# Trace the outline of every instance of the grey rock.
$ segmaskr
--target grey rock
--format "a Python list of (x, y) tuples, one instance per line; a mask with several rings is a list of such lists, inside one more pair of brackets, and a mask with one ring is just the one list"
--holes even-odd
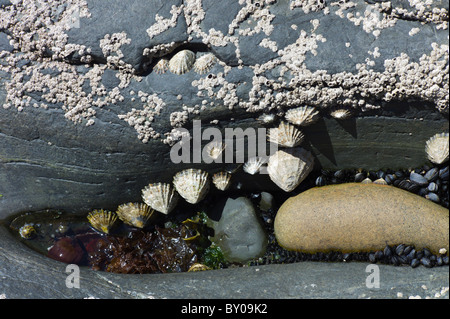
[(259, 204), (259, 208), (263, 211), (268, 211), (268, 210), (273, 208), (274, 206), (274, 196), (271, 194), (267, 192), (261, 192), (260, 196), (261, 196)]
[[(66, 281), (73, 272), (66, 269), (67, 265), (48, 258), (17, 242), (4, 226), (0, 224), (0, 298), (41, 299), (118, 298), (125, 299), (197, 299), (201, 298), (226, 299), (297, 299), (326, 298), (333, 299), (378, 298), (382, 299), (411, 298), (448, 298), (449, 272), (448, 266), (438, 267), (430, 269), (420, 266), (414, 269), (410, 267), (395, 267), (387, 265), (369, 265), (379, 267), (380, 288), (368, 288), (365, 283), (372, 280), (368, 276), (374, 274), (374, 268), (367, 268), (369, 264), (359, 262), (337, 263), (304, 262), (292, 264), (246, 267), (187, 273), (131, 275), (97, 272), (85, 267), (80, 267), (80, 288), (67, 288)], [(180, 309), (167, 309), (167, 313), (179, 314)]]
[(214, 233), (213, 242), (220, 247), (226, 259), (231, 262), (243, 263), (263, 255), (267, 246), (267, 236), (262, 226), (250, 200), (244, 197), (240, 197), (236, 199), (229, 198), (226, 203), (219, 221), (213, 225)]

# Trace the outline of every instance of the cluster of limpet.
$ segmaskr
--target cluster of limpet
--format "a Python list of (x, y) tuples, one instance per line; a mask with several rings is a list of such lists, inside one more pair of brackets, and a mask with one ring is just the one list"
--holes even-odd
[(173, 73), (179, 75), (184, 74), (188, 72), (192, 69), (199, 74), (204, 74), (210, 71), (216, 62), (216, 57), (212, 53), (208, 53), (203, 55), (196, 59), (196, 55), (193, 51), (185, 49), (178, 52), (169, 60), (165, 58), (161, 58), (155, 65), (153, 69), (156, 73), (160, 74), (164, 73), (168, 70)]

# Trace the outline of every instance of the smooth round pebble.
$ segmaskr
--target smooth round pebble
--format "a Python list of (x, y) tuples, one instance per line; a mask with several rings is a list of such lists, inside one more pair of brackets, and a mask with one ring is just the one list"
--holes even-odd
[(403, 190), (386, 185), (351, 183), (337, 185), (315, 187), (288, 199), (280, 208), (275, 218), (274, 227), (276, 238), (280, 246), (286, 249), (310, 253), (334, 251), (349, 252), (357, 252), (383, 250), (388, 245), (397, 245), (401, 244), (412, 245), (418, 250), (427, 247), (431, 252), (436, 253), (442, 248), (449, 249), (449, 211), (443, 207), (421, 197)]

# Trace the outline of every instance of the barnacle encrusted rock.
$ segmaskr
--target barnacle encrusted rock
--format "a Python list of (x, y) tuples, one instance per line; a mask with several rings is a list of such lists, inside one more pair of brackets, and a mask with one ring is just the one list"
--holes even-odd
[(349, 252), (382, 250), (386, 245), (408, 244), (413, 245), (418, 249), (427, 248), (436, 253), (442, 248), (449, 249), (449, 211), (443, 207), (421, 197), (392, 186), (372, 184), (362, 184), (350, 183), (337, 185), (313, 188), (287, 200), (280, 208), (276, 216), (274, 224), (276, 238), (279, 244), (286, 249), (306, 252), (333, 251)]
[[(190, 128), (191, 119), (200, 119), (212, 127), (246, 127), (260, 116), (265, 127), (275, 127), (291, 108), (307, 105), (317, 108), (323, 118), (303, 131), (319, 163), (334, 166), (345, 164), (358, 165), (401, 163), (410, 167), (421, 164), (423, 152), (413, 145), (426, 142), (421, 135), (448, 132), (448, 1), (304, 1), (246, 0), (232, 1), (192, 0), (110, 0), (107, 5), (93, 0), (49, 1), (24, 0), (6, 2), (0, 6), (0, 134), (2, 145), (0, 151), (0, 214), (5, 215), (19, 208), (16, 201), (27, 202), (34, 209), (42, 209), (54, 203), (67, 207), (101, 207), (113, 209), (122, 202), (139, 201), (140, 190), (150, 181), (168, 181), (180, 168), (169, 162), (169, 147), (186, 134), (180, 128)], [(168, 67), (164, 62), (184, 50), (193, 51), (196, 61), (213, 58), (181, 75), (163, 71)], [(354, 111), (350, 120), (328, 122), (327, 117), (335, 107)], [(401, 127), (393, 128), (388, 121), (393, 116), (406, 118)], [(377, 121), (377, 125), (366, 125), (368, 119)], [(356, 150), (361, 156), (351, 156)], [(382, 152), (387, 145), (389, 154)]]

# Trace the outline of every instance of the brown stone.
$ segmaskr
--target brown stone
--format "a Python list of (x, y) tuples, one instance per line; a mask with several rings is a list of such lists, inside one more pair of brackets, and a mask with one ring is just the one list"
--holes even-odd
[(337, 251), (348, 252), (381, 250), (387, 245), (409, 244), (419, 249), (426, 247), (435, 253), (441, 248), (449, 249), (449, 211), (441, 206), (419, 196), (391, 186), (383, 185), (349, 183), (345, 184), (313, 188), (287, 200), (280, 208), (274, 221), (275, 233), (278, 243), (286, 249), (312, 253), (317, 252)]

